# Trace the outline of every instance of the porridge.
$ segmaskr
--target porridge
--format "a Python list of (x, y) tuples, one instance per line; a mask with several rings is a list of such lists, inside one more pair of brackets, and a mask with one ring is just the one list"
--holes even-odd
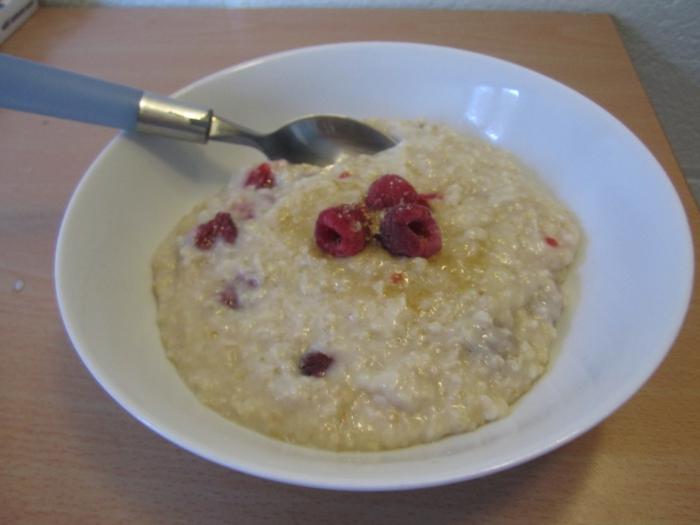
[(264, 434), (297, 444), (334, 450), (369, 451), (405, 447), (468, 431), (508, 414), (510, 407), (546, 371), (557, 335), (557, 323), (567, 302), (563, 287), (581, 240), (575, 217), (515, 157), (478, 139), (459, 134), (441, 125), (412, 122), (375, 122), (402, 141), (398, 146), (376, 155), (352, 157), (325, 168), (279, 162), (264, 163), (233, 178), (229, 186), (196, 208), (180, 222), (155, 253), (153, 266), (159, 325), (166, 353), (187, 385), (202, 402), (220, 414)]

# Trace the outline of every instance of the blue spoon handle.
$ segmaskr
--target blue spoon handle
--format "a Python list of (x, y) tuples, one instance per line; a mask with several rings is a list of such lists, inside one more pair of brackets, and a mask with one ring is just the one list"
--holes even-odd
[(10, 109), (128, 130), (135, 129), (139, 111), (139, 101), (143, 95), (143, 91), (130, 87), (112, 83), (21, 59), (0, 53), (0, 107)]

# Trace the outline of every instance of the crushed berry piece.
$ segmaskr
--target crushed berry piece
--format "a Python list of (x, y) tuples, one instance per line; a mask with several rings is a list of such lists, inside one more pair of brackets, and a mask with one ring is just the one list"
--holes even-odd
[(392, 273), (390, 278), (392, 283), (395, 284), (401, 284), (405, 282), (406, 277), (404, 273), (402, 272), (396, 272)]
[(442, 193), (438, 192), (429, 192), (427, 193), (419, 194), (420, 199), (428, 200), (439, 199), (440, 201), (444, 197)]
[(386, 174), (376, 180), (370, 185), (365, 201), (367, 207), (371, 210), (378, 210), (387, 208), (404, 203), (412, 203), (417, 201), (419, 197), (413, 186), (407, 181), (398, 175), (394, 174)]
[(410, 203), (392, 207), (388, 210), (381, 222), (379, 237), (382, 246), (393, 255), (412, 257), (421, 257), (428, 258), (440, 251), (442, 244), (441, 232), (437, 223), (427, 207), (414, 203)]
[(315, 351), (304, 353), (299, 362), (299, 368), (303, 375), (307, 376), (320, 377), (324, 376), (326, 372), (333, 362), (333, 358), (321, 352)]
[(244, 273), (240, 273), (234, 278), (234, 283), (238, 284), (245, 287), (249, 289), (254, 289), (258, 288), (260, 284), (259, 280), (255, 277)]
[(219, 299), (220, 303), (232, 309), (238, 309), (241, 307), (239, 298), (235, 287), (231, 284), (228, 284), (219, 294)]
[(345, 179), (351, 177), (352, 175), (348, 170), (341, 172), (338, 176), (339, 179)]
[(555, 248), (559, 246), (559, 243), (556, 238), (551, 237), (547, 236), (549, 237), (545, 237), (545, 240), (548, 245)]
[(364, 249), (369, 235), (369, 227), (368, 220), (362, 208), (355, 205), (342, 205), (335, 207), (327, 208), (320, 213), (317, 219), (315, 229), (315, 236), (316, 242), (320, 249), (337, 257), (346, 257), (355, 255)]
[(243, 220), (247, 220), (251, 219), (255, 217), (254, 203), (246, 200), (242, 200), (232, 205), (232, 210), (237, 219)]
[(229, 244), (235, 243), (238, 231), (236, 226), (230, 214), (226, 212), (218, 212), (213, 219), (198, 226), (195, 237), (195, 245), (201, 250), (207, 250), (211, 249), (218, 238), (222, 239)]
[(438, 192), (429, 192), (431, 193), (418, 194), (417, 198), (416, 203), (420, 204), (429, 208), (431, 207), (429, 203), (430, 200), (443, 200), (443, 195)]
[(245, 186), (253, 186), (257, 189), (264, 188), (271, 188), (275, 186), (276, 182), (274, 174), (273, 174), (269, 163), (262, 163), (248, 172), (244, 185)]

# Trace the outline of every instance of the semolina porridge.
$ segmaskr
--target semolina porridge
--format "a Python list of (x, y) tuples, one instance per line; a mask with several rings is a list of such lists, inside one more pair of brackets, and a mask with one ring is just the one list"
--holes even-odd
[(160, 330), (167, 355), (196, 397), (219, 414), (269, 436), (307, 446), (346, 451), (369, 451), (405, 447), (468, 431), (509, 414), (510, 407), (547, 370), (563, 309), (569, 307), (563, 288), (582, 237), (574, 217), (537, 178), (508, 153), (440, 125), (418, 121), (373, 122), (402, 140), (398, 146), (373, 156), (352, 157), (325, 168), (276, 161), (255, 166), (233, 178), (228, 187), (194, 209), (161, 244), (152, 260)]

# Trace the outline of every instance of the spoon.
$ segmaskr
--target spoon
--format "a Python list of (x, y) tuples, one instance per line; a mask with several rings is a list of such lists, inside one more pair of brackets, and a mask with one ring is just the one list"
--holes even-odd
[(292, 163), (307, 163), (322, 166), (335, 163), (341, 156), (356, 154), (373, 154), (392, 147), (397, 143), (394, 139), (363, 123), (346, 117), (327, 115), (308, 116), (288, 123), (272, 133), (262, 134), (219, 117), (211, 110), (192, 105), (170, 98), (21, 59), (0, 53), (0, 107), (161, 136), (198, 143), (205, 143), (212, 140), (254, 147), (271, 159), (285, 159)]

